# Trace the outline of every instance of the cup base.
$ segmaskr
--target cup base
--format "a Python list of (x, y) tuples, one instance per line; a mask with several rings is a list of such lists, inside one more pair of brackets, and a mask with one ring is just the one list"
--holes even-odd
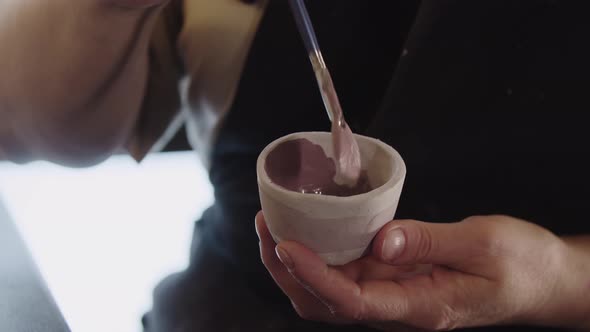
[(360, 247), (362, 248), (341, 251), (330, 253), (318, 253), (317, 255), (329, 265), (334, 266), (340, 266), (356, 260), (362, 257), (367, 249), (364, 247)]

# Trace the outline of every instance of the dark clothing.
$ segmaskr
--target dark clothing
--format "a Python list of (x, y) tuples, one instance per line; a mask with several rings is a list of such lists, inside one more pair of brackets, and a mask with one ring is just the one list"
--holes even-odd
[[(409, 172), (396, 217), (436, 222), (458, 221), (470, 215), (505, 214), (535, 222), (559, 234), (590, 233), (585, 211), (590, 198), (589, 155), (590, 133), (586, 119), (590, 104), (585, 92), (590, 86), (590, 49), (587, 39), (590, 34), (589, 1), (544, 0), (468, 0), (380, 1), (323, 0), (309, 2), (310, 10), (347, 117), (354, 131), (381, 139), (396, 148), (404, 158)], [(329, 126), (306, 54), (285, 1), (271, 1), (250, 55), (236, 100), (215, 146), (210, 177), (215, 189), (216, 203), (197, 224), (190, 268), (162, 283), (156, 291), (154, 309), (145, 319), (148, 331), (296, 331), (363, 330), (355, 327), (329, 327), (299, 320), (262, 265), (253, 220), (259, 207), (255, 166), (258, 153), (275, 138), (297, 131), (329, 130)]]

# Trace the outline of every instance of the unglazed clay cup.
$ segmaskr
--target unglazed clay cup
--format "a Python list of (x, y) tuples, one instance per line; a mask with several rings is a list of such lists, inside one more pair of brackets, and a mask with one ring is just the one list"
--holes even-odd
[(304, 245), (316, 253), (329, 265), (343, 265), (363, 256), (375, 235), (385, 224), (393, 219), (397, 208), (406, 174), (406, 166), (400, 154), (387, 144), (375, 139), (355, 134), (361, 152), (362, 168), (366, 171), (373, 190), (359, 195), (344, 197), (308, 194), (288, 190), (272, 182), (265, 170), (267, 157), (275, 148), (285, 142), (303, 138), (321, 146), (328, 157), (333, 158), (332, 139), (330, 132), (303, 132), (288, 135), (278, 139), (267, 146), (260, 155), (257, 162), (257, 170), (259, 191), (263, 212), (270, 232), (277, 243), (284, 241), (295, 241)]

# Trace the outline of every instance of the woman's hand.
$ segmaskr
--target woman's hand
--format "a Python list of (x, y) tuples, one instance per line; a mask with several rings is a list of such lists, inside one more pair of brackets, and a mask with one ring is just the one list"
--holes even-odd
[(434, 224), (408, 220), (392, 222), (383, 228), (375, 238), (371, 255), (341, 267), (328, 267), (316, 254), (295, 242), (280, 243), (276, 248), (260, 212), (256, 221), (261, 243), (262, 260), (274, 279), (291, 300), (298, 313), (305, 319), (339, 323), (361, 323), (387, 330), (399, 331), (400, 325), (427, 330), (447, 330), (455, 328), (502, 324), (528, 324), (583, 328), (589, 326), (590, 305), (587, 296), (590, 289), (590, 272), (581, 260), (575, 262), (566, 243), (545, 229), (514, 218), (503, 216), (473, 217), (453, 224)]

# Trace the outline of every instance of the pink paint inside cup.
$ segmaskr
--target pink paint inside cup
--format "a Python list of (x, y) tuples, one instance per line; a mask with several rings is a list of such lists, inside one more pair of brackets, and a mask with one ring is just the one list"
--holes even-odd
[(288, 190), (296, 192), (311, 194), (345, 197), (367, 193), (373, 189), (370, 184), (366, 171), (362, 171), (358, 182), (353, 186), (340, 185), (335, 182), (336, 170), (336, 163), (332, 158), (328, 157), (322, 147), (304, 138), (289, 140), (282, 143), (269, 153), (266, 159), (265, 170), (271, 181), (276, 184)]

